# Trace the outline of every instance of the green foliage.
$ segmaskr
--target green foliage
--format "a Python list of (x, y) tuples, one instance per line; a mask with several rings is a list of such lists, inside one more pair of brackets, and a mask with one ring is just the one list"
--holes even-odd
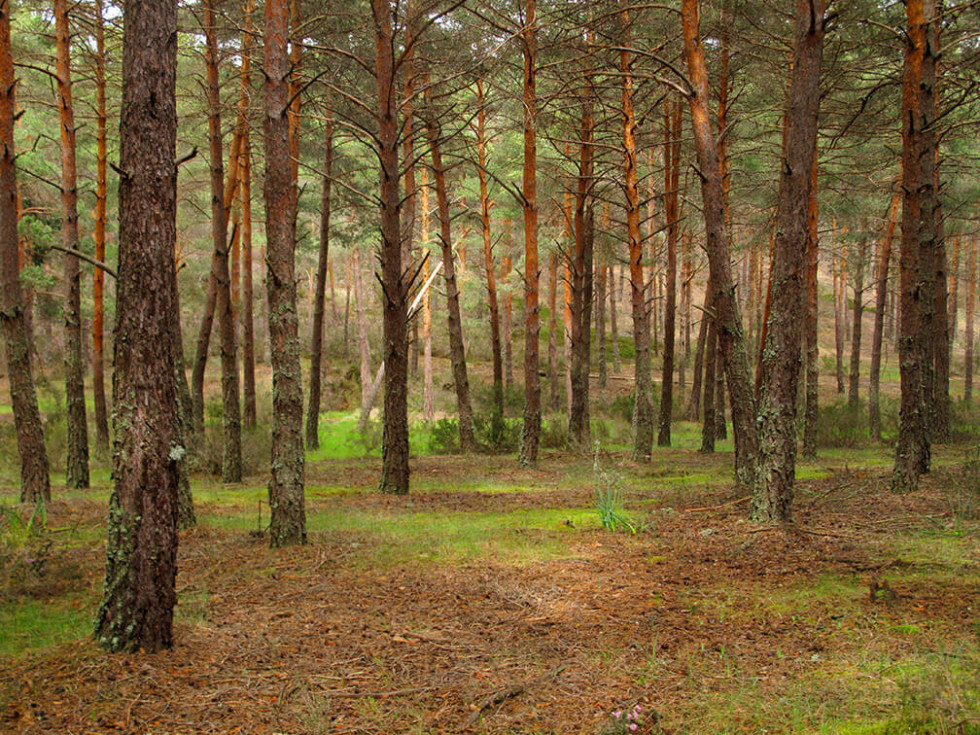
[(556, 418), (543, 421), (540, 439), (540, 447), (547, 449), (568, 449), (570, 437), (568, 429), (568, 423), (565, 417)]
[(445, 417), (432, 422), (425, 423), (429, 433), (428, 449), (433, 454), (457, 454), (460, 450), (460, 436), (458, 419)]
[(817, 427), (817, 438), (818, 446), (836, 448), (854, 448), (866, 445), (869, 439), (866, 407), (864, 403), (855, 408), (850, 407), (846, 399), (841, 398), (829, 405), (821, 405), (818, 412)]
[(622, 487), (623, 477), (617, 473), (608, 472), (600, 464), (600, 444), (596, 441), (593, 465), (593, 473), (595, 485), (595, 508), (603, 528), (609, 531), (625, 531), (635, 535), (638, 529), (625, 512), (624, 507), (624, 493)]
[(481, 450), (493, 454), (503, 454), (515, 452), (518, 448), (522, 423), (521, 419), (508, 419), (495, 412), (491, 411), (489, 415), (475, 414), (474, 419), (474, 429), (476, 441)]
[(951, 438), (953, 442), (980, 442), (980, 406), (962, 401), (957, 401), (951, 407)]

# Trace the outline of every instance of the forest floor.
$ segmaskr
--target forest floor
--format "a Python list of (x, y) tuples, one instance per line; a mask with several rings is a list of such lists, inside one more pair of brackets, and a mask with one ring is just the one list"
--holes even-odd
[[(626, 716), (639, 706), (637, 733), (806, 732), (876, 733), (980, 732), (980, 472), (965, 448), (941, 449), (935, 470), (912, 496), (888, 492), (887, 450), (828, 450), (817, 461), (800, 465), (794, 526), (770, 529), (746, 521), (747, 499), (732, 491), (730, 454), (658, 449), (651, 465), (633, 465), (618, 451), (591, 457), (546, 451), (537, 469), (519, 470), (512, 457), (423, 456), (413, 460), (413, 492), (405, 498), (377, 494), (378, 459), (315, 461), (308, 465), (308, 546), (270, 551), (263, 476), (231, 488), (200, 477), (194, 483), (199, 525), (181, 534), (175, 649), (159, 654), (106, 655), (92, 642), (90, 628), (101, 587), (108, 480), (90, 492), (57, 493), (47, 512), (47, 532), (16, 545), (15, 488), (4, 487), (7, 557), (0, 592), (0, 731), (14, 733), (630, 733)], [(619, 489), (638, 532), (603, 530), (595, 506), (596, 490)]]

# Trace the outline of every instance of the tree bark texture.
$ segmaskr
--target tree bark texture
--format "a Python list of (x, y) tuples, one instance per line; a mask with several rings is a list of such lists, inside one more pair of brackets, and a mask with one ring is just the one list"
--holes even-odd
[(759, 456), (752, 512), (755, 521), (770, 522), (791, 521), (796, 452), (796, 409), (805, 289), (805, 266), (809, 227), (809, 206), (813, 164), (816, 153), (817, 125), (820, 97), (820, 77), (824, 32), (824, 0), (798, 0), (793, 66), (786, 112), (786, 139), (779, 192), (776, 235), (772, 268), (772, 307), (762, 362), (763, 388), (759, 408)]
[(305, 459), (303, 443), (303, 406), (296, 299), (295, 252), (295, 198), (290, 179), (290, 133), (287, 112), (290, 66), (286, 51), (288, 32), (288, 8), (286, 0), (268, 0), (265, 9), (265, 85), (264, 126), (266, 168), (265, 197), (267, 243), (266, 262), (270, 347), (273, 376), (273, 430), (269, 501), (271, 514), (270, 540), (273, 547), (306, 542), (305, 481)]
[(865, 230), (860, 236), (855, 249), (853, 304), (851, 354), (849, 370), (848, 393), (848, 406), (853, 410), (857, 410), (859, 403), (860, 368), (862, 333), (864, 282), (864, 273), (866, 257), (867, 235)]
[[(80, 264), (78, 257), (65, 253), (63, 257), (64, 287), (65, 370), (67, 429), (66, 462), (66, 486), (70, 489), (89, 488), (89, 458), (82, 350)], [(79, 250), (76, 171), (76, 141), (70, 65), (70, 33), (67, 0), (55, 0), (57, 93), (61, 135), (61, 166), (62, 246), (71, 251)]]
[(736, 448), (736, 480), (743, 487), (753, 486), (758, 440), (756, 428), (756, 406), (732, 272), (729, 236), (725, 219), (717, 143), (710, 118), (708, 76), (699, 29), (699, 4), (697, 0), (684, 0), (682, 14), (686, 60), (693, 88), (689, 103), (702, 186), (702, 193), (712, 296), (719, 334), (719, 345), (723, 358), (731, 399)]
[(523, 110), (524, 163), (523, 168), (523, 200), (525, 247), (525, 351), (524, 360), (525, 400), (519, 459), (520, 466), (532, 466), (537, 463), (541, 426), (541, 408), (539, 368), (538, 241), (538, 210), (536, 188), (536, 134), (537, 112), (536, 77), (536, 0), (524, 0), (525, 21), (521, 37), (524, 61)]
[(663, 362), (657, 446), (671, 446), (671, 425), (673, 406), (673, 385), (677, 300), (676, 292), (677, 278), (677, 248), (679, 232), (679, 190), (681, 115), (682, 109), (680, 100), (675, 103), (672, 115), (669, 96), (664, 102), (664, 209), (667, 231), (665, 281)]
[(934, 0), (909, 0), (906, 4), (907, 24), (902, 103), (902, 185), (903, 193), (900, 271), (901, 306), (899, 348), (901, 395), (900, 421), (892, 486), (898, 492), (914, 491), (921, 475), (930, 469), (931, 455), (926, 399), (933, 377), (928, 346), (930, 331), (933, 327), (936, 229), (935, 214), (937, 197), (934, 188), (935, 146), (935, 90), (938, 47), (936, 41), (936, 8)]
[(649, 312), (646, 299), (647, 293), (643, 264), (643, 245), (640, 224), (640, 201), (638, 181), (638, 148), (636, 139), (635, 94), (633, 74), (633, 55), (629, 48), (631, 43), (629, 8), (624, 4), (620, 14), (623, 31), (623, 47), (620, 53), (620, 69), (622, 81), (622, 99), (625, 200), (631, 305), (635, 351), (635, 380), (634, 407), (632, 419), (633, 439), (632, 459), (637, 462), (648, 461), (652, 452), (654, 425), (652, 397), (653, 393), (651, 368)]
[(802, 454), (805, 458), (814, 459), (817, 455), (817, 434), (819, 411), (819, 370), (818, 313), (819, 307), (818, 290), (819, 239), (818, 216), (818, 159), (815, 155), (813, 160), (808, 208), (808, 222), (806, 264), (806, 303), (804, 316), (806, 373), (804, 430), (802, 446)]
[[(95, 249), (95, 258), (101, 262), (105, 262), (106, 234), (107, 175), (107, 121), (103, 0), (95, 0), (94, 34), (96, 43), (95, 66), (96, 101), (96, 205), (93, 237)], [(92, 325), (93, 353), (92, 357), (94, 414), (96, 429), (96, 446), (99, 451), (107, 451), (109, 444), (108, 411), (105, 390), (104, 359), (104, 293), (105, 275), (101, 268), (94, 268), (93, 273), (93, 312)]]
[(174, 249), (176, 237), (176, 98), (177, 0), (128, 0), (124, 8), (123, 83), (120, 131), (120, 219), (113, 385), (114, 421), (113, 489), (109, 503), (107, 558), (103, 599), (96, 617), (96, 637), (102, 647), (115, 651), (150, 653), (172, 647), (176, 573), (179, 466), (185, 451), (181, 444), (174, 370), (173, 322), (178, 304)]
[[(243, 366), (243, 424), (246, 429), (255, 429), (257, 419), (255, 376), (253, 272), (252, 243), (251, 154), (250, 124), (245, 124), (242, 129), (240, 174), (241, 178), (241, 235), (242, 257), (242, 306), (240, 314), (242, 338)], [(245, 30), (242, 43), (241, 91), (239, 106), (240, 112), (248, 119), (251, 94), (251, 82), (250, 78), (252, 37), (252, 15), (254, 0), (245, 0)]]
[[(219, 62), (215, 21), (215, 0), (206, 0), (204, 7), (207, 79), (213, 249), (212, 268), (218, 316), (221, 359), (223, 446), (222, 481), (226, 483), (240, 483), (242, 478), (242, 450), (236, 331), (232, 306), (227, 227), (230, 202), (226, 203), (221, 124), (221, 107), (218, 66)], [(233, 150), (230, 159), (237, 168), (237, 155)]]
[(377, 119), (380, 168), (382, 298), (383, 302), (385, 386), (382, 473), (380, 488), (383, 493), (406, 494), (409, 490), (409, 445), (407, 403), (408, 352), (408, 284), (404, 278), (400, 227), (399, 158), (398, 152), (399, 132), (392, 17), (393, 10), (389, 0), (372, 0), (372, 10), (375, 32), (376, 74), (378, 97)]
[(16, 158), (14, 150), (15, 83), (10, 30), (11, 0), (0, 0), (0, 324), (5, 342), (7, 366), (18, 451), (21, 463), (21, 502), (37, 503), (50, 500), (49, 468), (33, 375), (30, 335), (25, 309), (25, 301), (19, 278), (17, 216)]

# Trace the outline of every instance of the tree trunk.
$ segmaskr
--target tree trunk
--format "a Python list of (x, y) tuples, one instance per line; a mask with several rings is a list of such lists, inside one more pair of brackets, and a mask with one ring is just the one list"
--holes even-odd
[(15, 82), (11, 46), (10, 24), (11, 0), (0, 0), (0, 267), (0, 327), (5, 341), (7, 368), (18, 450), (21, 462), (20, 502), (38, 503), (50, 500), (49, 469), (33, 376), (30, 338), (25, 311), (25, 303), (19, 277), (18, 259), (16, 160), (14, 150)]
[(574, 215), (575, 252), (572, 262), (572, 362), (571, 366), (572, 388), (571, 412), (569, 416), (569, 434), (573, 445), (582, 452), (590, 449), (590, 413), (589, 408), (591, 320), (593, 295), (594, 229), (594, 210), (592, 198), (592, 183), (594, 160), (593, 138), (595, 123), (593, 115), (594, 95), (591, 83), (587, 83), (583, 95), (584, 100), (581, 125), (580, 157)]
[(271, 545), (275, 547), (306, 542), (305, 479), (305, 459), (303, 443), (303, 406), (296, 299), (295, 254), (295, 214), (296, 202), (290, 179), (289, 120), (287, 116), (289, 61), (287, 56), (288, 8), (285, 0), (267, 0), (265, 12), (265, 90), (264, 129), (266, 168), (265, 190), (267, 247), (265, 261), (271, 362), (273, 373), (273, 420), (271, 470), (269, 492)]
[(174, 370), (174, 320), (178, 305), (174, 258), (177, 200), (175, 153), (177, 124), (176, 103), (177, 0), (129, 0), (124, 7), (123, 69), (120, 135), (120, 220), (113, 381), (114, 427), (113, 489), (109, 503), (108, 537), (103, 600), (96, 616), (95, 635), (101, 646), (111, 651), (152, 653), (172, 646), (176, 572), (179, 465), (186, 450), (181, 444)]
[(331, 181), (333, 154), (333, 133), (334, 127), (332, 113), (328, 108), (325, 119), (324, 164), (322, 188), (318, 261), (313, 320), (311, 346), (310, 391), (307, 410), (306, 444), (308, 449), (319, 449), (318, 431), (320, 402), (326, 282), (329, 259), (330, 220), (331, 206)]
[[(243, 370), (243, 424), (246, 429), (255, 429), (257, 418), (255, 376), (253, 294), (252, 235), (251, 160), (250, 125), (246, 124), (242, 128), (240, 173), (241, 181), (242, 306), (240, 315), (242, 334)], [(245, 0), (245, 28), (242, 45), (241, 91), (239, 103), (240, 115), (244, 116), (247, 123), (251, 96), (250, 69), (251, 65), (253, 0)]]
[(976, 284), (977, 252), (977, 237), (973, 235), (966, 246), (968, 250), (967, 260), (968, 266), (968, 273), (966, 283), (965, 326), (964, 363), (964, 402), (969, 406), (972, 402), (972, 393), (974, 362), (974, 319)]
[(819, 413), (819, 365), (818, 320), (819, 305), (818, 296), (819, 237), (818, 218), (818, 159), (814, 155), (811, 177), (811, 187), (808, 205), (808, 223), (806, 265), (806, 287), (805, 328), (806, 370), (804, 431), (802, 447), (802, 454), (805, 458), (814, 459), (817, 455), (817, 433)]
[(833, 285), (834, 289), (835, 337), (835, 365), (837, 388), (838, 395), (842, 395), (845, 391), (843, 357), (845, 347), (846, 319), (846, 304), (842, 295), (846, 278), (846, 273), (842, 258), (836, 255), (833, 257), (834, 267), (834, 278)]
[(548, 357), (549, 388), (550, 394), (550, 404), (552, 411), (558, 411), (560, 407), (560, 400), (557, 347), (558, 319), (557, 310), (557, 287), (559, 254), (553, 250), (549, 255), (549, 309), (550, 313), (549, 324)]
[(380, 167), (381, 232), (382, 238), (381, 256), (383, 300), (385, 386), (382, 473), (380, 488), (383, 493), (406, 494), (409, 490), (409, 442), (407, 404), (408, 347), (407, 340), (408, 283), (403, 271), (400, 217), (399, 168), (398, 142), (399, 131), (392, 21), (393, 10), (389, 0), (372, 0), (376, 47), (376, 73), (378, 96), (377, 118)]
[(854, 294), (852, 328), (851, 353), (848, 392), (848, 406), (853, 410), (857, 410), (859, 403), (860, 364), (861, 352), (864, 280), (864, 271), (866, 258), (867, 236), (865, 226), (865, 230), (856, 246), (855, 259)]
[[(430, 290), (426, 290), (423, 296), (423, 326), (422, 330), (423, 346), (423, 413), (426, 420), (430, 422), (434, 420), (434, 398), (432, 352), (432, 315)], [(430, 252), (429, 187), (427, 167), (421, 166), (421, 185), (420, 189), (421, 207), (420, 238), (423, 260), (423, 283), (428, 282), (430, 275), (429, 259), (424, 256)]]
[[(66, 469), (66, 486), (70, 489), (89, 488), (89, 459), (82, 351), (80, 265), (78, 257), (66, 253), (63, 258), (64, 278), (65, 367), (67, 423)], [(61, 162), (62, 246), (69, 251), (77, 251), (79, 247), (76, 172), (76, 141), (70, 67), (70, 35), (67, 0), (55, 0), (57, 91), (61, 133)]]
[(886, 230), (881, 243), (878, 260), (875, 305), (875, 318), (872, 339), (872, 349), (869, 376), (869, 432), (872, 439), (881, 441), (880, 391), (880, 374), (881, 370), (883, 333), (889, 270), (891, 262), (891, 253), (898, 211), (903, 196), (899, 188), (894, 194), (886, 216)]
[[(716, 381), (715, 370), (717, 359), (717, 348), (718, 336), (714, 320), (705, 313), (702, 317), (702, 324), (706, 325), (704, 369), (703, 414), (701, 453), (714, 453), (714, 446), (717, 434), (715, 423), (715, 401)], [(698, 394), (692, 391), (692, 402), (696, 405), (698, 401)], [(706, 300), (706, 312), (710, 310), (710, 302)], [(710, 295), (711, 289), (709, 283), (706, 292)]]
[(929, 333), (933, 328), (936, 229), (935, 214), (937, 195), (934, 189), (935, 146), (936, 134), (932, 128), (935, 120), (936, 55), (939, 51), (936, 40), (936, 9), (934, 0), (908, 0), (906, 7), (907, 18), (906, 51), (903, 78), (902, 119), (903, 208), (900, 263), (901, 281), (901, 315), (899, 348), (901, 393), (900, 422), (892, 486), (895, 491), (905, 492), (917, 489), (919, 476), (929, 470), (931, 459), (930, 438), (928, 434), (928, 409), (925, 398), (934, 377), (928, 358)]
[(609, 269), (610, 326), (613, 358), (613, 373), (618, 375), (622, 369), (619, 340), (617, 300), (617, 295), (619, 292), (619, 282), (617, 276), (617, 265), (611, 265)]
[(759, 408), (759, 458), (752, 513), (754, 520), (770, 523), (791, 520), (796, 451), (796, 408), (805, 292), (804, 275), (809, 228), (809, 205), (816, 146), (820, 88), (820, 72), (824, 33), (824, 0), (798, 0), (796, 36), (786, 118), (786, 141), (780, 179), (776, 235), (772, 268), (772, 309), (762, 362), (763, 388)]
[(955, 233), (953, 239), (952, 261), (949, 273), (950, 277), (950, 282), (948, 308), (948, 319), (949, 341), (951, 348), (956, 339), (959, 304), (960, 261), (961, 241), (960, 233)]
[(699, 29), (699, 4), (697, 0), (683, 0), (682, 14), (686, 60), (693, 88), (689, 103), (701, 180), (712, 298), (718, 323), (719, 341), (731, 394), (736, 448), (736, 480), (742, 486), (752, 486), (758, 445), (755, 402), (741, 322), (731, 270), (730, 242), (725, 219), (717, 143), (710, 119), (708, 77)]
[(524, 153), (523, 180), (523, 200), (525, 240), (525, 353), (524, 358), (525, 400), (519, 460), (521, 466), (533, 466), (537, 462), (541, 425), (541, 412), (539, 368), (538, 253), (538, 211), (536, 189), (536, 130), (537, 108), (536, 85), (536, 39), (535, 0), (524, 0), (525, 22), (521, 35), (524, 60), (523, 111)]
[(224, 444), (223, 448), (222, 481), (226, 483), (239, 483), (242, 478), (242, 447), (235, 323), (232, 308), (227, 229), (228, 215), (225, 197), (225, 184), (220, 112), (221, 108), (214, 0), (207, 0), (204, 7), (204, 23), (207, 48), (206, 53), (209, 133), (211, 168), (212, 231), (214, 247), (212, 269), (215, 288), (221, 347), (222, 418)]
[(596, 349), (598, 353), (598, 387), (603, 390), (607, 384), (606, 337), (606, 319), (605, 310), (608, 267), (600, 266), (597, 280), (596, 307)]
[[(96, 187), (96, 204), (94, 230), (95, 259), (105, 262), (107, 186), (107, 126), (103, 0), (95, 0), (95, 36), (96, 44), (95, 67), (97, 130), (96, 134), (97, 164)], [(93, 315), (92, 324), (93, 346), (93, 392), (96, 432), (96, 449), (101, 452), (107, 451), (109, 445), (108, 412), (105, 390), (104, 365), (104, 272), (96, 267), (93, 271)]]
[[(941, 200), (939, 200), (936, 207), (935, 295), (935, 300), (933, 320), (934, 328), (930, 331), (933, 342), (935, 381), (932, 400), (931, 427), (933, 441), (946, 444), (951, 438), (951, 411), (949, 386), (950, 370), (950, 354), (948, 268)], [(935, 188), (938, 200), (939, 183), (938, 182), (938, 162), (935, 168)]]
[(673, 405), (673, 372), (675, 353), (675, 335), (677, 264), (678, 218), (681, 117), (682, 107), (679, 99), (672, 117), (669, 97), (664, 100), (664, 139), (665, 213), (667, 230), (666, 285), (664, 308), (664, 336), (663, 365), (659, 414), (658, 446), (671, 446), (671, 425)]
[[(367, 295), (362, 279), (359, 249), (355, 247), (352, 251), (352, 275), (358, 332), (361, 399), (361, 411), (362, 417), (370, 411), (369, 393), (372, 381), (372, 374), (368, 322), (367, 315)], [(426, 234), (425, 222), (423, 222), (423, 234)], [(426, 194), (427, 189), (423, 188), (423, 198)], [(422, 243), (427, 244), (425, 237)], [(423, 177), (423, 186), (426, 184)]]
[(494, 410), (498, 416), (503, 416), (503, 367), (501, 351), (500, 318), (493, 259), (490, 213), (491, 203), (489, 199), (487, 182), (486, 121), (486, 114), (483, 79), (478, 79), (476, 84), (478, 109), (477, 114), (478, 176), (480, 191), (481, 228), (483, 239), (484, 262), (487, 285), (491, 338), (491, 347), (493, 371), (493, 385), (492, 389)]
[(710, 287), (706, 284), (703, 306), (699, 322), (698, 335), (695, 352), (694, 366), (692, 378), (692, 385), (685, 414), (687, 421), (698, 421), (700, 417), (700, 409), (702, 394), (702, 379), (705, 366), (704, 362), (707, 336), (709, 330), (708, 321), (708, 312), (710, 308)]
[(472, 406), (470, 400), (460, 307), (451, 234), (451, 222), (448, 195), (441, 153), (440, 137), (441, 133), (435, 118), (435, 112), (431, 107), (431, 96), (427, 93), (426, 125), (429, 141), (432, 168), (435, 184), (440, 225), (440, 237), (447, 302), (448, 329), (450, 345), (450, 352), (459, 419), (460, 447), (462, 452), (469, 453), (475, 450)]
[(654, 424), (652, 398), (653, 393), (651, 369), (649, 312), (646, 298), (647, 292), (643, 266), (643, 245), (640, 224), (640, 203), (637, 166), (639, 153), (636, 140), (635, 95), (633, 73), (633, 55), (631, 51), (630, 14), (628, 6), (624, 4), (621, 11), (623, 46), (620, 52), (620, 69), (622, 80), (622, 102), (625, 199), (632, 318), (635, 348), (635, 380), (634, 409), (632, 418), (633, 440), (632, 460), (636, 462), (649, 461), (652, 450)]

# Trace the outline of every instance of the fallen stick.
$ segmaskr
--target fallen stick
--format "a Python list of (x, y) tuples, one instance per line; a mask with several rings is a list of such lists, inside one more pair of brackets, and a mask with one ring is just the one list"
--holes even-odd
[(536, 686), (558, 676), (565, 668), (565, 664), (561, 664), (540, 677), (496, 691), (485, 697), (473, 706), (474, 710), (464, 725), (460, 728), (458, 732), (469, 730), (479, 719), (483, 712), (490, 707), (501, 704), (511, 698), (515, 697)]
[(750, 499), (753, 496), (747, 496), (715, 506), (701, 507), (686, 509), (682, 511), (686, 513), (702, 512), (722, 509), (731, 506), (740, 504)]

